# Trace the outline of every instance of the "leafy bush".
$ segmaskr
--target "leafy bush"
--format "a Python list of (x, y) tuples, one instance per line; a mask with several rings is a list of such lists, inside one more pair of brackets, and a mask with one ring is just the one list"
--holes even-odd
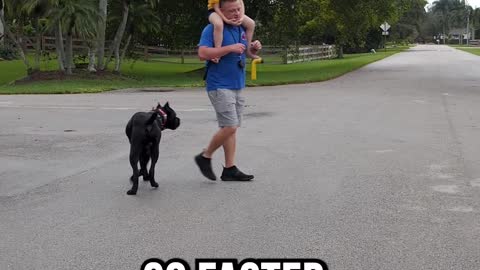
[(0, 58), (6, 60), (11, 60), (18, 59), (18, 57), (16, 51), (10, 47), (0, 45)]

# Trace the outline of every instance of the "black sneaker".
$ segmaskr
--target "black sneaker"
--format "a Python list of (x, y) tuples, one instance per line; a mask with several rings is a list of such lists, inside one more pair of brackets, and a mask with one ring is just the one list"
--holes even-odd
[(198, 166), (199, 167), (202, 174), (207, 178), (214, 181), (216, 180), (216, 177), (212, 169), (211, 162), (211, 158), (207, 158), (203, 156), (203, 152), (195, 156), (195, 161)]
[(224, 181), (250, 181), (255, 178), (254, 177), (253, 175), (248, 175), (242, 172), (235, 166), (228, 168), (224, 168), (222, 173), (221, 178)]

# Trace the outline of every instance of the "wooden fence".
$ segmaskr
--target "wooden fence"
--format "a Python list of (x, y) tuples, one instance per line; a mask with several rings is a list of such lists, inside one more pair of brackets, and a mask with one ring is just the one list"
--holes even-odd
[(336, 49), (334, 45), (320, 45), (318, 46), (304, 46), (297, 49), (289, 49), (284, 60), (284, 64), (290, 64), (294, 63), (311, 61), (316, 60), (329, 59), (336, 58), (337, 54)]
[[(314, 45), (310, 46), (301, 46), (297, 48), (289, 48), (286, 53), (284, 48), (276, 46), (263, 46), (262, 55), (274, 56), (278, 56), (278, 63), (288, 64), (326, 59), (331, 59), (337, 57), (336, 49), (334, 45)], [(170, 49), (158, 46), (150, 46), (136, 45), (133, 50), (138, 55), (143, 55), (143, 60), (148, 61), (155, 57), (170, 57), (197, 56), (197, 48), (194, 47), (182, 49)], [(86, 40), (73, 38), (73, 50), (77, 53), (87, 54), (89, 46), (88, 42)], [(54, 51), (56, 48), (55, 37), (43, 36), (40, 43), (42, 51)], [(35, 49), (36, 37), (23, 37), (22, 42), (26, 49), (31, 50)], [(112, 41), (108, 40), (105, 46), (108, 49)], [(89, 45), (93, 47), (94, 43)]]
[(469, 45), (474, 46), (480, 46), (480, 40), (469, 40)]

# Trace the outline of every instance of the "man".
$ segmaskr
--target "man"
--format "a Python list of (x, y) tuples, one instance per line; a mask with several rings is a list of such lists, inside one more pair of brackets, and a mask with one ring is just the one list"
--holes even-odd
[[(240, 26), (242, 22), (241, 3), (237, 0), (221, 0), (220, 5), (221, 10), (227, 19), (235, 23), (235, 25), (225, 24), (223, 32), (224, 37), (222, 47), (218, 48), (214, 47), (213, 25), (208, 25), (202, 33), (198, 51), (199, 58), (203, 60), (220, 59), (219, 63), (207, 62), (206, 85), (208, 95), (216, 112), (218, 123), (220, 129), (215, 133), (206, 149), (194, 158), (204, 176), (211, 180), (216, 180), (216, 176), (212, 169), (211, 160), (213, 153), (222, 145), (225, 156), (225, 165), (221, 177), (222, 181), (251, 181), (255, 176), (242, 173), (235, 165), (236, 139), (237, 128), (241, 126), (242, 116), (245, 100), (242, 96), (242, 90), (245, 86), (245, 75), (247, 40), (245, 30)], [(261, 43), (257, 40), (247, 47), (254, 56), (262, 48)]]

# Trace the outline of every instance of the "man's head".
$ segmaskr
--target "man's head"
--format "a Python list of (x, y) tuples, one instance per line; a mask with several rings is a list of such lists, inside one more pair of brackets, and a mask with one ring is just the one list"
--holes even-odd
[(240, 19), (241, 13), (241, 4), (239, 0), (221, 0), (220, 2), (220, 6), (223, 13), (227, 19), (235, 21)]

